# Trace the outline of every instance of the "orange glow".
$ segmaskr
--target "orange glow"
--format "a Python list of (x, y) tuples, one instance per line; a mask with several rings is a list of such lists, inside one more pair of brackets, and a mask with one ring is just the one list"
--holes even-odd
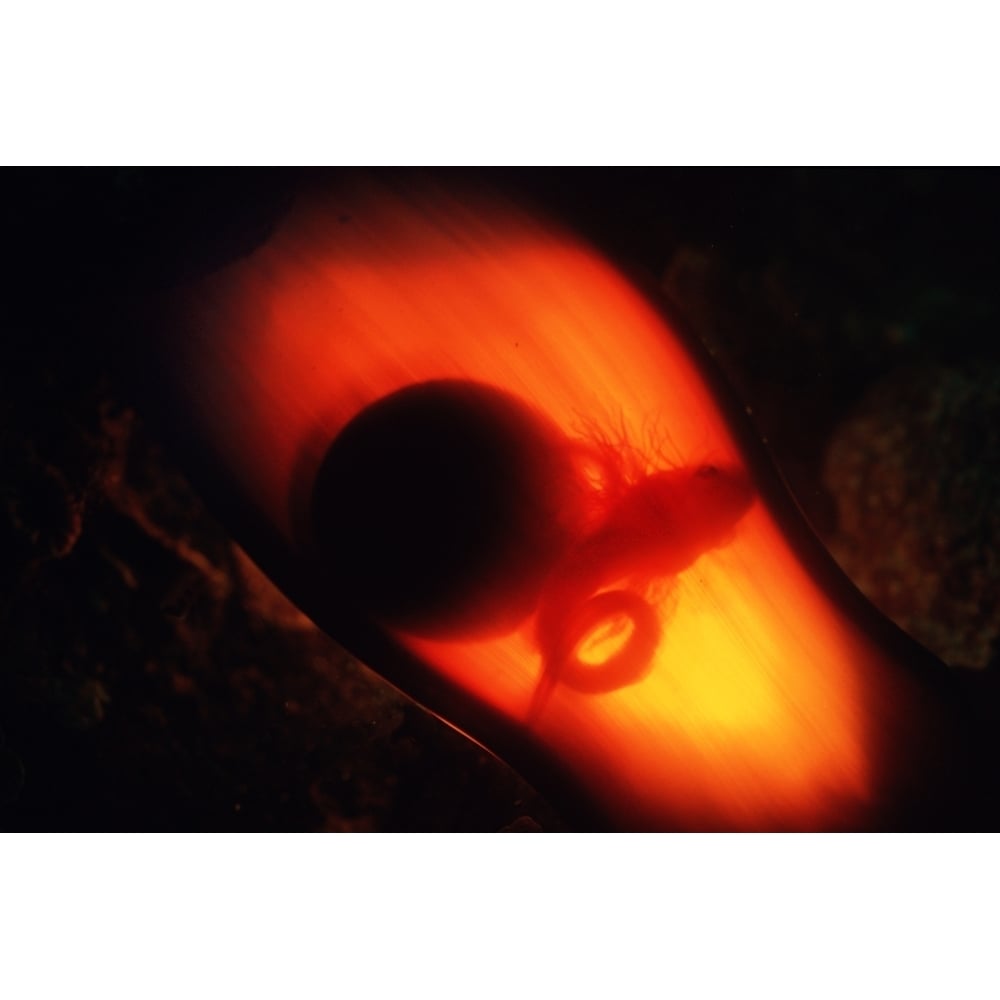
[[(262, 249), (215, 278), (189, 300), (169, 371), (179, 405), (198, 422), (211, 453), (289, 547), (308, 559), (317, 537), (309, 503), (329, 446), (363, 413), (376, 415), (389, 395), (423, 383), (467, 387), (513, 427), (520, 420), (538, 439), (518, 485), (518, 509), (545, 513), (514, 518), (528, 540), (480, 590), (455, 587), (456, 600), (469, 597), (461, 614), (394, 594), (367, 610), (378, 625), (465, 704), (486, 706), (541, 745), (620, 825), (648, 828), (816, 828), (849, 825), (872, 797), (871, 742), (865, 706), (873, 679), (859, 669), (870, 651), (802, 567), (769, 510), (756, 496), (739, 450), (688, 351), (663, 318), (617, 270), (579, 240), (499, 202), (427, 191), (415, 198), (360, 185), (333, 198), (303, 202)], [(305, 608), (323, 624), (321, 593)], [(408, 677), (370, 662), (406, 690)], [(349, 501), (355, 481), (339, 482)], [(406, 494), (391, 498), (405, 512)], [(460, 712), (448, 720), (466, 728)]]

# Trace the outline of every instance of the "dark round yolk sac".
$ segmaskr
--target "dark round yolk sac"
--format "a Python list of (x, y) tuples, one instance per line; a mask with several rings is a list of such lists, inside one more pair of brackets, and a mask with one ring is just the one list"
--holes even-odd
[(547, 574), (568, 546), (572, 533), (568, 524), (586, 489), (565, 438), (552, 422), (510, 394), (482, 383), (450, 379), (422, 382), (394, 392), (363, 409), (335, 438), (322, 462), (314, 487), (312, 517), (318, 551), (337, 596), (377, 619), (417, 635), (441, 638), (466, 638), (509, 633), (534, 610)]

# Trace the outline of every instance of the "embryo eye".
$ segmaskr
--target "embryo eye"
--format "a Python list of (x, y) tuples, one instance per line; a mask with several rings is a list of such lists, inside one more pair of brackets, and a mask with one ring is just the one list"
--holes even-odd
[(718, 475), (718, 469), (715, 465), (707, 464), (699, 467), (696, 473), (699, 477), (710, 478)]

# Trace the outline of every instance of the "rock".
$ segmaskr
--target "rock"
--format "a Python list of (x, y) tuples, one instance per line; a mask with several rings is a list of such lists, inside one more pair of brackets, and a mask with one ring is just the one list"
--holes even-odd
[(837, 560), (864, 593), (888, 616), (949, 664), (980, 669), (996, 663), (1000, 648), (1000, 494), (995, 485), (1000, 462), (1000, 364), (903, 368), (876, 384), (834, 434), (827, 452), (823, 478), (837, 505), (838, 531), (828, 542)]

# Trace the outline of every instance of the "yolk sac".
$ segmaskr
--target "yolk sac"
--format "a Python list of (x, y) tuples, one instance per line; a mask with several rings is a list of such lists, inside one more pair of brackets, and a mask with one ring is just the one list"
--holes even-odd
[(335, 438), (320, 467), (313, 493), (313, 524), (319, 552), (337, 596), (377, 619), (416, 635), (448, 639), (490, 636), (510, 632), (534, 610), (545, 579), (572, 541), (574, 512), (582, 503), (586, 488), (564, 436), (553, 423), (510, 394), (482, 383), (451, 378), (419, 383), (391, 393), (361, 411)]

